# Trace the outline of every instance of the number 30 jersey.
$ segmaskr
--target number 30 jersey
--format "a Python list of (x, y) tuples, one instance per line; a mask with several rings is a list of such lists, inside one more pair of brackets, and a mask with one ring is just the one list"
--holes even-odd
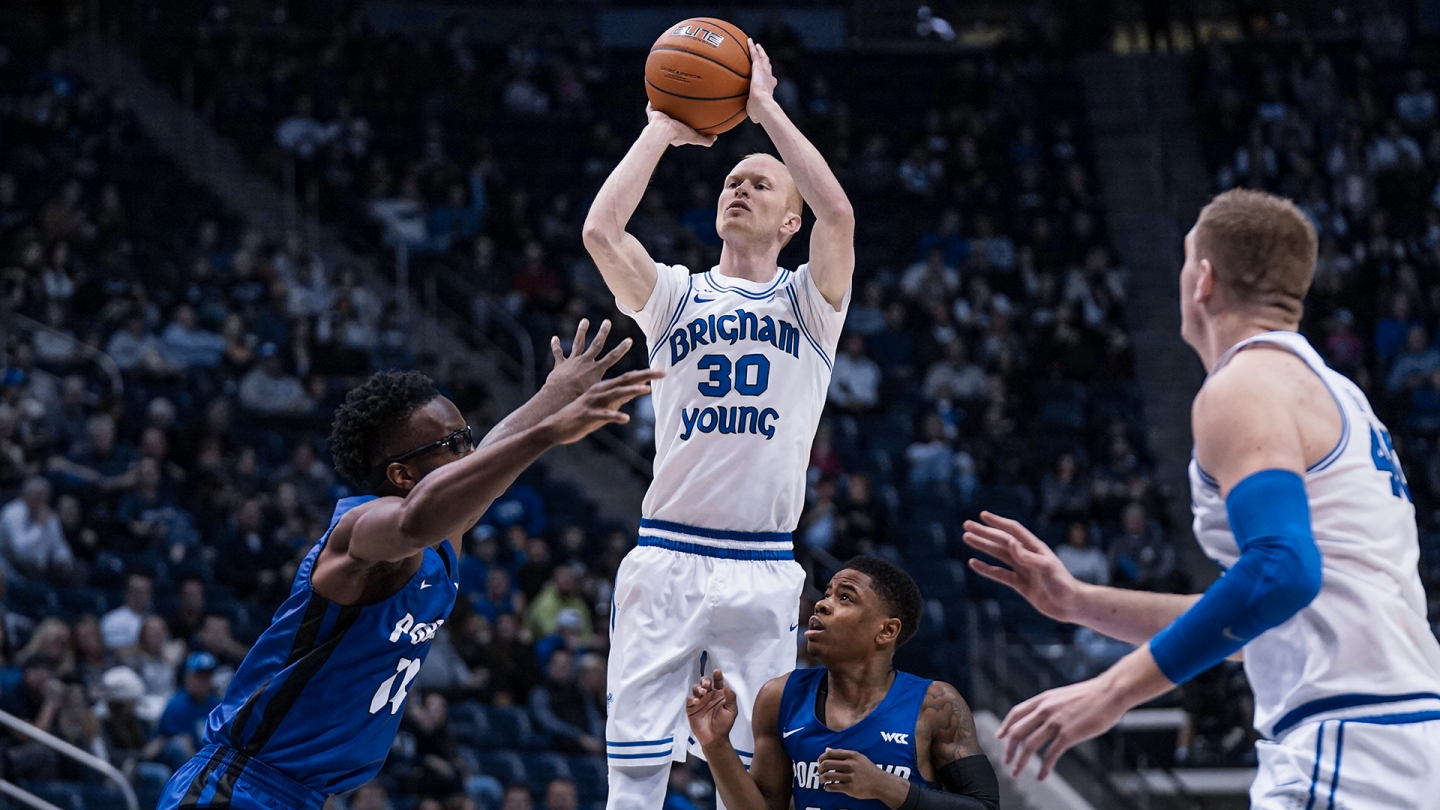
[(248, 754), (314, 791), (328, 795), (353, 790), (380, 771), (399, 727), (407, 694), (435, 636), (454, 604), (456, 555), (448, 540), (426, 550), (419, 570), (396, 594), (374, 605), (342, 606), (329, 601), (311, 588), (311, 575), (318, 555), (343, 515), (374, 496), (340, 499), (326, 533), (302, 561), (289, 596), (238, 668), (221, 703), (208, 718), (205, 742), (226, 746)]
[[(1389, 432), (1372, 410), (1363, 392), (1348, 378), (1329, 368), (1305, 338), (1297, 333), (1276, 331), (1259, 334), (1237, 344), (1216, 363), (1213, 375), (1240, 351), (1258, 344), (1286, 349), (1304, 361), (1323, 381), (1340, 410), (1342, 433), (1333, 450), (1305, 472), (1312, 532), (1322, 557), (1323, 583), (1319, 595), (1295, 616), (1251, 641), (1244, 649), (1244, 666), (1255, 697), (1255, 728), (1275, 739), (1304, 721), (1399, 715), (1440, 710), (1440, 646), (1427, 624), (1425, 596), (1417, 568), (1419, 553), (1414, 505)], [(1207, 555), (1228, 570), (1240, 555), (1216, 481), (1193, 459), (1189, 468), (1196, 537)]]
[[(838, 311), (819, 293), (806, 264), (793, 272), (779, 267), (771, 280), (761, 283), (722, 275), (716, 270), (692, 276), (685, 267), (657, 264), (657, 284), (641, 312), (619, 308), (636, 320), (646, 337), (649, 365), (667, 373), (652, 386), (657, 438), (654, 476), (643, 503), (646, 532), (686, 543), (721, 546), (747, 541), (728, 539), (720, 532), (787, 533), (796, 529), (803, 505), (809, 454), (830, 381), (835, 354), (849, 302), (849, 291)], [(709, 530), (714, 537), (695, 534), (695, 528)]]

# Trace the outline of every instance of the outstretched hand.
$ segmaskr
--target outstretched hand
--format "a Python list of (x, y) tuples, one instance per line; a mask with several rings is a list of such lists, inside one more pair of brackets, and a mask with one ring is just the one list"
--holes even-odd
[(611, 330), (612, 323), (607, 319), (602, 322), (593, 339), (587, 347), (586, 340), (590, 324), (589, 319), (581, 319), (577, 327), (570, 354), (565, 355), (559, 336), (552, 336), (550, 346), (555, 364), (544, 384), (559, 387), (572, 399), (578, 397), (602, 379), (605, 373), (619, 361), (631, 348), (633, 341), (629, 338), (624, 339), (605, 355), (601, 356), (600, 352)]
[(686, 702), (686, 711), (692, 733), (697, 741), (703, 746), (720, 739), (727, 739), (736, 720), (738, 712), (736, 694), (724, 680), (722, 671), (716, 668), (711, 677), (702, 678), (692, 689), (691, 695)]
[(669, 146), (694, 145), (709, 147), (715, 142), (716, 135), (702, 135), (685, 123), (653, 108), (651, 104), (647, 103), (646, 109), (649, 126), (658, 128), (666, 133)]
[(607, 424), (623, 424), (629, 422), (629, 416), (619, 410), (621, 406), (651, 391), (650, 382), (664, 376), (663, 370), (645, 369), (631, 372), (593, 384), (579, 397), (559, 411), (546, 419), (544, 423), (556, 431), (556, 440), (560, 445), (573, 443)]
[(983, 522), (965, 521), (963, 540), (974, 549), (997, 559), (1009, 568), (994, 566), (973, 558), (969, 562), (970, 568), (983, 576), (1012, 588), (1045, 616), (1060, 622), (1073, 623), (1072, 615), (1081, 583), (1071, 575), (1048, 545), (1017, 521), (983, 511), (980, 516)]

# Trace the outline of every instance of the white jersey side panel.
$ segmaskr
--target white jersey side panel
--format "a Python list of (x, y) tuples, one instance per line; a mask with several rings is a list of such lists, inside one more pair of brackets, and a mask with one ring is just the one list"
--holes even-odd
[[(715, 271), (693, 275), (684, 267), (657, 264), (657, 286), (640, 313), (619, 307), (638, 322), (646, 338), (650, 366), (668, 374), (653, 384), (656, 445), (653, 480), (643, 502), (645, 519), (711, 530), (788, 533), (796, 529), (803, 506), (809, 453), (825, 400), (835, 354), (849, 302), (849, 291), (839, 311), (827, 302), (816, 287), (805, 264), (793, 272), (778, 267), (774, 278), (764, 284), (723, 276)], [(684, 530), (683, 541), (725, 546), (724, 536), (701, 539)]]
[[(1323, 585), (1314, 601), (1286, 622), (1251, 641), (1244, 649), (1245, 669), (1255, 696), (1255, 727), (1273, 738), (1306, 721), (1440, 709), (1440, 647), (1427, 624), (1425, 598), (1417, 567), (1419, 555), (1414, 507), (1389, 434), (1356, 384), (1328, 367), (1304, 337), (1294, 332), (1268, 332), (1242, 341), (1221, 359), (1216, 371), (1240, 350), (1257, 343), (1283, 346), (1304, 360), (1328, 387), (1341, 411), (1343, 427), (1338, 445), (1305, 475), (1314, 538), (1322, 556)], [(1192, 459), (1189, 470), (1196, 537), (1207, 555), (1228, 570), (1240, 556), (1216, 482)]]

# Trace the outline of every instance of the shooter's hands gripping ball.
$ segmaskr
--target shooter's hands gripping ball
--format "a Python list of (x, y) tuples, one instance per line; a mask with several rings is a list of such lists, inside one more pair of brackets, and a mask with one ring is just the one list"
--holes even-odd
[(871, 799), (881, 801), (891, 807), (898, 807), (904, 803), (909, 792), (910, 784), (908, 780), (877, 767), (875, 763), (860, 752), (828, 748), (818, 761), (821, 785), (825, 791), (842, 793), (857, 799)]
[(691, 695), (686, 702), (686, 710), (692, 733), (697, 741), (703, 746), (720, 739), (727, 739), (737, 717), (738, 711), (735, 693), (724, 680), (722, 670), (714, 669), (712, 677), (703, 678), (692, 689)]
[(712, 146), (716, 139), (716, 135), (702, 135), (690, 126), (655, 109), (648, 102), (646, 107), (647, 117), (647, 127), (660, 130), (665, 133), (667, 142), (670, 146), (695, 145), (706, 147)]
[(572, 399), (580, 396), (602, 379), (604, 375), (631, 348), (633, 341), (629, 338), (624, 339), (609, 352), (601, 357), (600, 353), (611, 330), (611, 321), (603, 320), (593, 340), (586, 346), (586, 340), (590, 324), (589, 319), (581, 319), (577, 327), (570, 355), (566, 357), (559, 336), (552, 336), (550, 347), (554, 358), (554, 365), (544, 385), (555, 387), (564, 392)]
[(765, 104), (774, 102), (773, 93), (777, 85), (770, 59), (762, 47), (752, 40), (748, 40), (751, 63), (750, 88), (746, 111), (751, 120), (760, 123)]

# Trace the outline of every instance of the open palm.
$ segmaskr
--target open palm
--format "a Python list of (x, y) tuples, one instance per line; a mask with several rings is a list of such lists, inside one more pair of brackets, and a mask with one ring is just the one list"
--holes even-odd
[(1008, 569), (988, 564), (977, 559), (970, 559), (970, 567), (977, 573), (1012, 588), (1045, 616), (1063, 622), (1070, 622), (1076, 593), (1081, 584), (1069, 572), (1050, 547), (1017, 521), (982, 511), (981, 522), (966, 521), (963, 540), (973, 548), (1002, 562)]

